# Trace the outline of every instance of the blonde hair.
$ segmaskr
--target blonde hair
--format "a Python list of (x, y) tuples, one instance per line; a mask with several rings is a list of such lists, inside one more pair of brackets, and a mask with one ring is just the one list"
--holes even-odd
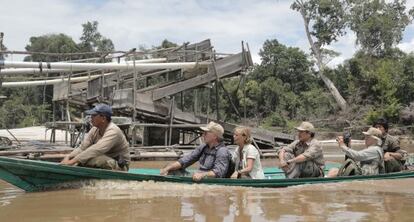
[(247, 144), (251, 144), (253, 140), (251, 136), (251, 129), (247, 127), (237, 127), (234, 129), (234, 133), (239, 133), (244, 137), (245, 137), (244, 143)]

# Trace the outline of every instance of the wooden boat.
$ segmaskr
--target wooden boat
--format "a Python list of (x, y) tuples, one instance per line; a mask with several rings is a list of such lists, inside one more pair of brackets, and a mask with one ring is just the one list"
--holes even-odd
[[(39, 191), (61, 187), (66, 183), (93, 180), (118, 180), (141, 181), (149, 181), (179, 183), (183, 183), (187, 184), (198, 183), (216, 185), (235, 186), (258, 187), (285, 187), (298, 185), (311, 184), (330, 183), (347, 181), (409, 178), (414, 177), (414, 171), (408, 171), (370, 176), (355, 176), (331, 178), (311, 178), (285, 179), (282, 172), (276, 168), (265, 168), (266, 179), (238, 179), (206, 178), (199, 182), (193, 182), (190, 177), (164, 176), (157, 175), (160, 171), (156, 169), (132, 169), (128, 172), (123, 172), (100, 169), (72, 166), (61, 165), (56, 163), (41, 161), (19, 159), (15, 159), (6, 157), (0, 157), (0, 178), (7, 182), (28, 192)], [(335, 165), (328, 165), (328, 169)]]

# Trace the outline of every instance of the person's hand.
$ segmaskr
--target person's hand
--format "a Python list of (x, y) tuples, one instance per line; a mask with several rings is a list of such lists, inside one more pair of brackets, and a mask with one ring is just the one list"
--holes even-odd
[(77, 165), (78, 163), (77, 159), (76, 161), (75, 158), (69, 159), (68, 155), (66, 159), (66, 156), (60, 163), (64, 165)]
[(69, 165), (70, 159), (69, 160), (69, 155), (66, 155), (60, 163), (65, 165)]
[(161, 168), (163, 169), (160, 169), (160, 174), (161, 176), (165, 176), (168, 175), (169, 171), (169, 170), (165, 168)]
[(280, 168), (284, 171), (288, 171), (289, 167), (289, 163), (288, 162), (283, 160), (284, 161), (280, 161)]
[(192, 178), (194, 182), (195, 181), (200, 181), (207, 176), (207, 173), (201, 172), (197, 172), (195, 173), (194, 173)]
[(230, 178), (233, 179), (237, 179), (239, 174), (236, 170), (231, 176)]
[(386, 152), (384, 155), (384, 161), (387, 161), (395, 159), (393, 158), (395, 157), (391, 156), (389, 152)]
[(345, 145), (343, 136), (339, 136), (336, 138), (336, 142), (337, 141), (339, 146), (341, 146)]
[(61, 161), (60, 163), (65, 162), (69, 160), (69, 155), (66, 155)]

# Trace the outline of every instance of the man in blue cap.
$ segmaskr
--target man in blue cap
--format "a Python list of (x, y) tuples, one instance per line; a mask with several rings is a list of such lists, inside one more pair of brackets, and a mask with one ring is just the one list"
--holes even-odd
[(74, 150), (61, 161), (61, 164), (70, 165), (77, 165), (98, 168), (127, 171), (129, 166), (130, 158), (128, 147), (129, 145), (121, 129), (112, 122), (111, 123), (112, 108), (105, 104), (98, 104), (93, 109), (86, 111), (86, 115), (91, 115), (91, 123), (93, 127), (83, 141), (79, 147)]

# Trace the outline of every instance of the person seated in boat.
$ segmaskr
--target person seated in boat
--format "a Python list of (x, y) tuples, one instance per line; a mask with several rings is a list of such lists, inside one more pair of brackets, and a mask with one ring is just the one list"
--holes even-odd
[(203, 132), (204, 143), (199, 146), (189, 154), (170, 164), (160, 170), (160, 175), (171, 175), (188, 176), (191, 174), (185, 169), (198, 161), (199, 163), (199, 170), (192, 175), (193, 181), (199, 181), (202, 179), (207, 177), (212, 178), (222, 178), (227, 177), (228, 170), (231, 159), (231, 155), (228, 149), (223, 142), (224, 129), (219, 123), (211, 122), (204, 127), (199, 127)]
[(405, 150), (400, 149), (400, 146), (398, 138), (388, 134), (389, 125), (387, 120), (383, 118), (379, 118), (372, 126), (378, 129), (382, 132), (381, 137), (380, 137), (382, 141), (381, 145), (380, 145), (384, 152), (385, 170), (386, 173), (394, 172), (398, 172), (403, 170), (405, 160), (408, 154)]
[(129, 145), (121, 129), (111, 121), (112, 112), (112, 108), (105, 104), (98, 104), (93, 109), (86, 111), (86, 115), (91, 115), (91, 121), (92, 127), (82, 142), (80, 146), (67, 155), (61, 162), (61, 164), (70, 165), (78, 165), (82, 166), (115, 170), (128, 171), (130, 159), (129, 149), (128, 151)]
[(370, 127), (367, 131), (362, 133), (365, 135), (365, 142), (366, 148), (362, 150), (358, 151), (350, 148), (345, 145), (344, 140), (342, 136), (337, 136), (337, 141), (339, 146), (345, 153), (347, 158), (345, 162), (340, 169), (336, 168), (331, 169), (328, 173), (328, 177), (344, 176), (359, 175), (376, 175), (384, 172), (384, 157), (382, 149), (380, 146), (382, 142), (381, 137), (382, 133), (378, 128)]
[(296, 178), (319, 177), (324, 177), (323, 170), (325, 165), (325, 161), (323, 156), (322, 147), (320, 143), (315, 137), (315, 129), (313, 125), (309, 122), (302, 122), (299, 127), (294, 128), (298, 131), (298, 140), (296, 140), (287, 146), (280, 149), (278, 155), (281, 169), (284, 171), (286, 178)]
[(264, 179), (264, 171), (263, 171), (260, 159), (260, 155), (256, 147), (255, 148), (252, 144), (251, 130), (246, 127), (236, 127), (233, 136), (235, 145), (238, 145), (233, 156), (232, 157), (235, 164), (235, 171), (230, 178), (243, 178), (260, 179)]

